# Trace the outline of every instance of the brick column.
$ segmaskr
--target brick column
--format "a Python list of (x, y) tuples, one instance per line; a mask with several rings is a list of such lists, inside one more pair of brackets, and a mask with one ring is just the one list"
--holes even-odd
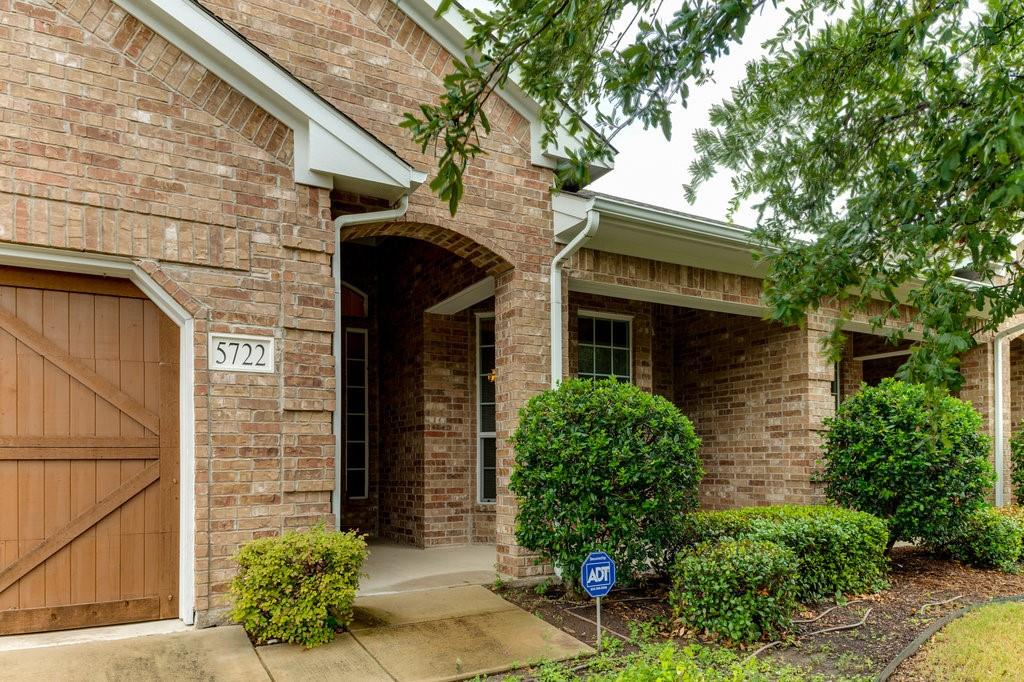
[[(979, 340), (978, 345), (962, 356), (960, 370), (964, 377), (964, 383), (959, 394), (960, 398), (972, 404), (982, 417), (984, 431), (994, 438), (995, 432), (995, 360), (996, 342), (989, 338)], [(1012, 401), (1009, 341), (1004, 339), (998, 342), (1002, 348), (1003, 357), (1002, 370), (1002, 399), (1003, 405), (1002, 414), (997, 416), (1002, 420), (1004, 464), (1004, 498), (1009, 501), (1009, 476), (1010, 470), (1009, 441), (1012, 425), (1010, 417)], [(989, 459), (994, 463), (994, 445)]]
[(548, 320), (549, 283), (544, 273), (513, 269), (497, 276), (495, 295), (497, 454), (496, 540), (498, 571), (518, 578), (543, 574), (548, 568), (535, 562), (533, 555), (517, 546), (515, 539), (516, 500), (508, 491), (508, 482), (514, 460), (514, 453), (509, 443), (509, 437), (517, 425), (519, 410), (530, 397), (548, 388), (550, 370)]

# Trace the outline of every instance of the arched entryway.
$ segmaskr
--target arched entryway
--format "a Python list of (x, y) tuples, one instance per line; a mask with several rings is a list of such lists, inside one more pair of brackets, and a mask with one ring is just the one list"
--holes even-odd
[(421, 548), (474, 548), (468, 556), (477, 557), (491, 579), (497, 559), (498, 518), (510, 508), (504, 487), (508, 466), (499, 466), (508, 455), (500, 441), (508, 424), (499, 425), (499, 404), (505, 388), (499, 360), (503, 323), (496, 318), (495, 295), (513, 268), (501, 255), (465, 236), (438, 226), (406, 221), (348, 227), (341, 234), (342, 315), (338, 322), (341, 350), (339, 443), (342, 451), (337, 486), (339, 527), (367, 533), (378, 542)]

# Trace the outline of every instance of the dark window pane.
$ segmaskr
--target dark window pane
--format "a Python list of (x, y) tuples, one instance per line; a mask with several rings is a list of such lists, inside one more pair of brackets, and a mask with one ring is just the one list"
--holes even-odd
[(346, 440), (363, 440), (365, 436), (365, 416), (361, 415), (348, 415), (346, 425), (347, 429), (346, 436)]
[(346, 381), (349, 386), (363, 386), (365, 381), (365, 362), (361, 360), (348, 359), (347, 363), (346, 372)]
[(351, 387), (347, 390), (346, 397), (347, 395), (346, 411), (352, 413), (365, 413), (365, 388), (361, 387)]
[(491, 381), (488, 377), (484, 376), (480, 378), (480, 402), (485, 403), (495, 403), (495, 383)]
[(351, 468), (360, 469), (365, 468), (366, 462), (366, 451), (364, 443), (348, 443), (346, 447), (347, 452), (346, 457), (346, 468)]
[(366, 496), (366, 472), (363, 470), (349, 470), (346, 475), (346, 482), (347, 492), (350, 497), (362, 497)]
[(612, 328), (611, 320), (603, 319), (594, 319), (595, 331), (595, 343), (602, 345), (611, 345), (612, 337), (611, 326)]
[(626, 321), (613, 321), (613, 342), (615, 346), (622, 348), (628, 347), (629, 343), (629, 323)]
[(591, 374), (594, 370), (594, 348), (591, 346), (585, 346), (581, 345), (578, 349), (579, 363), (578, 372), (581, 374)]
[(613, 372), (615, 376), (622, 377), (630, 377), (631, 373), (630, 360), (630, 354), (628, 350), (618, 349), (614, 349), (612, 353), (613, 355)]
[(496, 439), (492, 437), (482, 438), (482, 452), (483, 468), (494, 468), (496, 465)]
[(486, 501), (494, 501), (496, 498), (496, 471), (492, 469), (483, 471), (482, 492), (482, 499)]
[(347, 356), (351, 359), (363, 359), (366, 357), (365, 352), (365, 335), (362, 333), (347, 333)]
[(480, 345), (494, 345), (495, 341), (494, 323), (493, 319), (482, 318), (480, 321)]
[(481, 415), (480, 432), (494, 432), (496, 420), (495, 411), (495, 407), (492, 405), (483, 405), (481, 408)]
[(495, 368), (495, 349), (492, 347), (482, 347), (480, 350), (480, 369), (482, 374), (488, 374), (491, 370)]
[(594, 349), (595, 357), (595, 374), (606, 376), (611, 375), (612, 371), (612, 352), (610, 348), (601, 348), (599, 347)]
[(594, 339), (594, 330), (593, 326), (594, 322), (593, 318), (583, 317), (579, 317), (578, 321), (579, 341), (582, 343), (592, 343)]

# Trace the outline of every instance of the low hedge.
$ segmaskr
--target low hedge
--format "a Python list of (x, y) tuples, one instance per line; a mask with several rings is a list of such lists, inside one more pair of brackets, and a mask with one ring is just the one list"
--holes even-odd
[(351, 532), (326, 531), (321, 525), (304, 532), (289, 531), (280, 536), (257, 539), (245, 544), (236, 556), (240, 570), (230, 586), (235, 603), (231, 614), (259, 644), (274, 639), (311, 647), (332, 641), (335, 631), (350, 624), (362, 565), (367, 555), (367, 548), (363, 537)]
[(799, 567), (794, 576), (798, 598), (804, 602), (875, 591), (885, 586), (888, 563), (885, 554), (888, 538), (885, 522), (869, 514), (830, 506), (808, 506), (780, 505), (764, 507), (752, 507), (723, 511), (697, 512), (689, 516), (684, 543), (690, 545), (722, 538), (741, 538), (773, 542), (786, 546), (795, 554)]
[(679, 556), (672, 568), (672, 587), (669, 598), (676, 615), (685, 625), (736, 643), (745, 643), (784, 632), (791, 623), (791, 616), (796, 606), (796, 589), (792, 577), (798, 569), (797, 558), (790, 549), (772, 542), (743, 539), (724, 539), (700, 544)]
[(984, 568), (996, 568), (1006, 571), (1017, 571), (1017, 563), (1021, 558), (1024, 541), (1024, 526), (1012, 513), (1008, 514), (991, 507), (985, 507), (974, 512), (967, 520), (963, 529), (954, 536), (943, 548), (951, 557), (968, 565)]

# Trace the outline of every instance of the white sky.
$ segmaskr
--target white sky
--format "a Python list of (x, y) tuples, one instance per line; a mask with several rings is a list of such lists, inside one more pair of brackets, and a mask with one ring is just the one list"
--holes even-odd
[[(729, 97), (731, 87), (743, 80), (746, 63), (762, 55), (762, 42), (776, 34), (787, 17), (783, 9), (768, 6), (748, 27), (742, 42), (714, 66), (714, 81), (692, 90), (687, 109), (677, 105), (673, 111), (672, 139), (667, 142), (659, 129), (643, 130), (639, 124), (623, 130), (612, 142), (618, 150), (614, 170), (588, 186), (593, 190), (724, 221), (732, 193), (729, 174), (721, 172), (700, 188), (697, 200), (692, 206), (684, 196), (682, 186), (689, 180), (688, 167), (695, 158), (693, 136), (696, 130), (708, 127), (708, 113), (711, 107)], [(752, 227), (756, 217), (754, 211), (748, 207), (742, 207), (733, 218), (734, 222)]]

